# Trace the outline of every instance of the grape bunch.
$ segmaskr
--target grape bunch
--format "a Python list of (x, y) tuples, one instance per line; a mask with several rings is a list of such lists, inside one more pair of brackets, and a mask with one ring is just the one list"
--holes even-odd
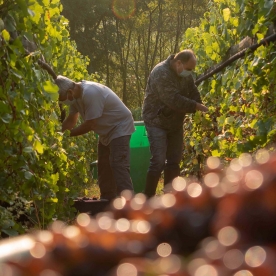
[(276, 274), (276, 155), (260, 149), (254, 156), (243, 154), (238, 159), (233, 159), (227, 167), (222, 165), (219, 159), (214, 157), (208, 158), (203, 179), (199, 182), (194, 179), (178, 177), (174, 179), (165, 194), (148, 199), (142, 194), (134, 195), (126, 191), (112, 202), (105, 211), (93, 216), (83, 213), (77, 215), (74, 225), (67, 225), (60, 221), (56, 221), (45, 230), (0, 242), (0, 276), (138, 276), (142, 275), (193, 276), (272, 276)]

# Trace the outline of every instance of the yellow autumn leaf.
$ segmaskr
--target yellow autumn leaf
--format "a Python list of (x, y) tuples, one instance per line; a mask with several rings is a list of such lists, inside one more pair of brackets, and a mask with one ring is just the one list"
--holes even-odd
[(55, 173), (57, 174), (52, 174), (51, 177), (52, 180), (54, 185), (56, 185), (59, 179), (59, 173)]
[(42, 144), (37, 140), (34, 142), (33, 148), (34, 146), (34, 150), (35, 150), (40, 154), (42, 154), (44, 152), (44, 148)]
[(224, 10), (223, 8), (223, 15), (224, 21), (228, 22), (231, 14), (231, 12), (229, 8), (225, 8)]
[(10, 34), (9, 33), (5, 28), (2, 32), (2, 37), (3, 37), (5, 41), (9, 41), (10, 39)]

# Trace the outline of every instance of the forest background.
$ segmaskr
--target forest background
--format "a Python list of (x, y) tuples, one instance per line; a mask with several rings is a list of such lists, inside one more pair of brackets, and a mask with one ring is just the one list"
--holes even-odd
[[(75, 210), (71, 207), (75, 198), (87, 194), (91, 180), (90, 164), (96, 157), (96, 140), (93, 132), (80, 137), (71, 138), (65, 133), (60, 132), (60, 111), (57, 101), (57, 88), (49, 74), (39, 66), (41, 60), (49, 64), (57, 74), (61, 74), (78, 81), (83, 79), (96, 81), (106, 84), (115, 91), (132, 112), (135, 120), (141, 120), (141, 110), (147, 78), (154, 65), (182, 49), (193, 48), (198, 60), (194, 80), (210, 71), (233, 55), (275, 33), (276, 17), (276, 2), (272, 0), (188, 0), (163, 1), (159, 0), (100, 0), (36, 0), (0, 0), (0, 120), (0, 129), (2, 140), (0, 147), (0, 231), (2, 237), (21, 234), (32, 228), (44, 229), (54, 218), (68, 222), (75, 217)], [(211, 110), (206, 114), (197, 113), (186, 116), (182, 168), (182, 176), (194, 176), (200, 179), (204, 173), (206, 159), (210, 156), (218, 156), (225, 165), (242, 154), (260, 154), (260, 149), (274, 150), (276, 117), (275, 113), (276, 93), (276, 51), (275, 42), (266, 42), (254, 51), (246, 51), (244, 56), (205, 80), (197, 83), (204, 103)]]

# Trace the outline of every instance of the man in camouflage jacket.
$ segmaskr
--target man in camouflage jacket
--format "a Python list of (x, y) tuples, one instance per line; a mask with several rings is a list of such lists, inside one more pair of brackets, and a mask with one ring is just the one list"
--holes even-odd
[(147, 174), (146, 184), (144, 193), (149, 197), (155, 195), (156, 189), (161, 174), (164, 169), (164, 185), (169, 183), (180, 174), (180, 169), (179, 164), (182, 158), (183, 136), (183, 122), (186, 113), (193, 113), (197, 110), (207, 112), (208, 108), (202, 104), (201, 98), (197, 88), (194, 83), (191, 73), (195, 68), (196, 64), (196, 58), (194, 54), (191, 50), (183, 50), (177, 54), (169, 56), (166, 60), (156, 65), (150, 73), (147, 83), (143, 109), (143, 119), (147, 130), (150, 146), (151, 155), (150, 164)]

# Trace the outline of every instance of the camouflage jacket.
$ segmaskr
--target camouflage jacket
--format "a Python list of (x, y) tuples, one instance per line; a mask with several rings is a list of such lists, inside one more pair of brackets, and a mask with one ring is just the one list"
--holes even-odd
[(171, 67), (169, 62), (173, 59), (174, 55), (171, 55), (164, 61), (156, 65), (151, 72), (148, 79), (145, 93), (145, 97), (143, 107), (143, 119), (146, 125), (159, 127), (168, 130), (175, 130), (181, 128), (183, 125), (184, 117), (186, 113), (194, 113), (196, 110), (196, 102), (202, 103), (200, 95), (192, 76), (184, 77), (179, 77)]

